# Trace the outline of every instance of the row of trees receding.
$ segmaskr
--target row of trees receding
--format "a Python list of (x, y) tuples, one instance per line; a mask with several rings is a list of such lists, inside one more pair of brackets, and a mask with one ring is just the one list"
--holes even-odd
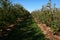
[(43, 35), (41, 30), (38, 28), (36, 24), (32, 18), (31, 14), (23, 7), (21, 5), (17, 4), (13, 5), (14, 4), (11, 4), (10, 0), (0, 0), (0, 40), (45, 40), (45, 39), (44, 35)]

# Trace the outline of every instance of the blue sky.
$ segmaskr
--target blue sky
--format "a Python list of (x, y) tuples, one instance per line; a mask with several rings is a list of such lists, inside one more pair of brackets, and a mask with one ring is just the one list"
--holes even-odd
[[(31, 12), (31, 11), (41, 9), (42, 4), (43, 5), (47, 5), (45, 4), (49, 1), (47, 0), (12, 0), (10, 1), (14, 4), (18, 3), (16, 4), (21, 4), (24, 8)], [(60, 0), (51, 0), (52, 4), (55, 3), (56, 3), (56, 7), (60, 7)]]

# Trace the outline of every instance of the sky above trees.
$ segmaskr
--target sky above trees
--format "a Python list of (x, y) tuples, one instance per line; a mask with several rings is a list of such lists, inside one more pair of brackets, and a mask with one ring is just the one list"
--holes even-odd
[[(17, 4), (21, 4), (24, 8), (31, 12), (31, 11), (41, 9), (42, 4), (43, 5), (47, 5), (45, 4), (49, 1), (47, 0), (11, 0), (12, 4), (17, 3)], [(58, 7), (60, 7), (59, 3), (60, 5), (60, 0), (51, 0), (52, 6), (55, 2), (56, 3), (56, 7), (60, 8)]]

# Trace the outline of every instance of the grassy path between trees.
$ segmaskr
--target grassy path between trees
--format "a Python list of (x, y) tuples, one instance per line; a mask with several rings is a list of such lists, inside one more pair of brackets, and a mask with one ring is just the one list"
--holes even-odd
[[(51, 40), (60, 40), (60, 36), (56, 35), (53, 35), (53, 32), (50, 27), (47, 27), (46, 24), (43, 24), (39, 22), (35, 17), (34, 19), (38, 26), (43, 32), (43, 33), (45, 36), (47, 38)], [(11, 27), (15, 25), (16, 24), (12, 24), (8, 27)]]

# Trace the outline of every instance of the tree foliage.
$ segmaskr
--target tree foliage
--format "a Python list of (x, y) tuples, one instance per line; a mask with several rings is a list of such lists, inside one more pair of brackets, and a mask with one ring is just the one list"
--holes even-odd
[[(32, 18), (31, 14), (22, 6), (18, 4), (12, 5), (10, 1), (6, 0), (0, 0), (0, 5), (1, 3), (0, 8), (0, 40), (45, 40), (45, 39), (44, 35), (43, 35), (41, 30), (38, 28), (36, 24)], [(14, 26), (9, 26), (12, 25)]]

